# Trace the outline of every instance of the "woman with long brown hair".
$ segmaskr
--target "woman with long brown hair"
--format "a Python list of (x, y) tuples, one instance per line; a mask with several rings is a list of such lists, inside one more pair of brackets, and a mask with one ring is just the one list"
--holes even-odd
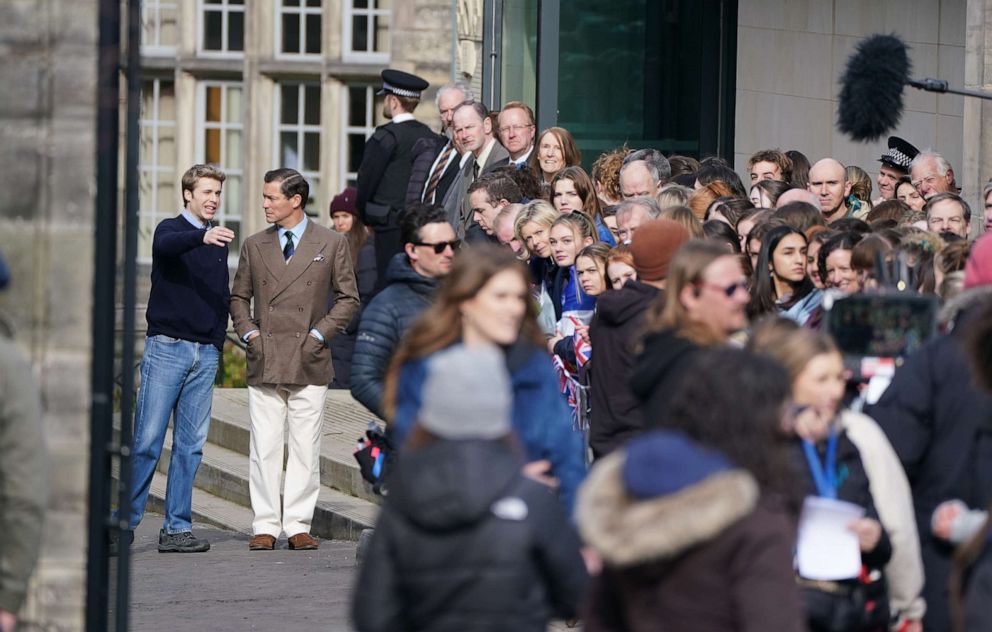
[(543, 183), (550, 184), (557, 173), (566, 167), (581, 165), (581, 153), (577, 146), (571, 133), (566, 129), (559, 127), (550, 127), (540, 133), (529, 161), (529, 165)]
[(594, 222), (599, 236), (599, 240), (611, 246), (616, 245), (615, 238), (604, 222), (601, 203), (596, 193), (593, 181), (580, 166), (569, 166), (558, 172), (551, 181), (552, 201), (556, 209), (563, 214), (574, 212), (581, 213)]
[(530, 298), (528, 271), (509, 250), (481, 244), (458, 256), (438, 292), (436, 301), (409, 331), (393, 358), (386, 378), (386, 409), (395, 441), (400, 445), (416, 420), (423, 403), (426, 363), (432, 355), (459, 342), (469, 346), (495, 343), (503, 349), (510, 374), (513, 393), (512, 425), (522, 445), (531, 470), (543, 470), (559, 484), (562, 502), (568, 509), (572, 507), (576, 490), (585, 474), (582, 435), (572, 429), (571, 417), (558, 386)]

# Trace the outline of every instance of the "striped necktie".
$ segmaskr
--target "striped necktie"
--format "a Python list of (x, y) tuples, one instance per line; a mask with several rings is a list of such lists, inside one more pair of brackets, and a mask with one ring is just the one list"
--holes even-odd
[(445, 171), (449, 160), (454, 150), (454, 144), (449, 141), (440, 158), (430, 178), (423, 197), (423, 202), (434, 203), (433, 198), (440, 181)]
[(293, 233), (288, 231), (285, 234), (287, 242), (283, 250), (284, 259), (288, 262), (295, 252), (295, 248), (293, 242)]

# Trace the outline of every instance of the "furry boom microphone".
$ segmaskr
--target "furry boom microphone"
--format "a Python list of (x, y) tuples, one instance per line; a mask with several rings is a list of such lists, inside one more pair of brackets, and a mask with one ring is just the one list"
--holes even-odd
[(844, 74), (840, 78), (841, 87), (838, 110), (838, 129), (856, 141), (875, 141), (896, 126), (901, 118), (903, 106), (903, 89), (905, 85), (932, 92), (957, 94), (987, 99), (992, 98), (992, 94), (976, 91), (952, 89), (945, 80), (928, 78), (916, 81), (909, 76), (912, 68), (905, 43), (894, 35), (873, 35), (858, 44), (855, 52), (848, 60)]

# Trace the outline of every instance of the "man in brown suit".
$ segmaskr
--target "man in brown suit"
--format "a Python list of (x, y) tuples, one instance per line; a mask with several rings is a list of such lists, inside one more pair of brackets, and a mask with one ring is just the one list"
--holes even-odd
[[(333, 371), (327, 341), (347, 326), (359, 304), (354, 272), (346, 238), (306, 218), (304, 210), (310, 186), (298, 171), (283, 168), (265, 173), (262, 199), (266, 218), (273, 226), (244, 240), (231, 294), (230, 311), (236, 331), (247, 344), (247, 374), (251, 436), (249, 486), (254, 518), (250, 550), (271, 550), (282, 531), (288, 535), (290, 549), (317, 549), (318, 542), (309, 532), (319, 488), (319, 458), (323, 405)], [(283, 432), (289, 426), (289, 451), (282, 504), (279, 487), (283, 458)], [(333, 291), (333, 307), (328, 311)]]

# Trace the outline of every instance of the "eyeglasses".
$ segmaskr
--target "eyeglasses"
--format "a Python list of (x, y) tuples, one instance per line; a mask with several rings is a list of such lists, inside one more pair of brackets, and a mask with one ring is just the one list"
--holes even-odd
[(451, 247), (452, 251), (456, 251), (460, 248), (461, 240), (456, 239), (456, 240), (433, 243), (421, 242), (413, 242), (415, 246), (425, 246), (433, 248), (435, 254), (440, 254), (444, 252), (446, 248)]
[(716, 284), (699, 282), (694, 285), (697, 287), (701, 287), (716, 290), (722, 292), (727, 298), (731, 298), (739, 290), (747, 291), (748, 289), (747, 281), (742, 279), (728, 286), (721, 286)]
[(525, 125), (512, 125), (501, 127), (497, 130), (502, 134), (506, 134), (511, 132), (518, 133), (522, 131), (530, 128), (535, 126), (532, 124)]

